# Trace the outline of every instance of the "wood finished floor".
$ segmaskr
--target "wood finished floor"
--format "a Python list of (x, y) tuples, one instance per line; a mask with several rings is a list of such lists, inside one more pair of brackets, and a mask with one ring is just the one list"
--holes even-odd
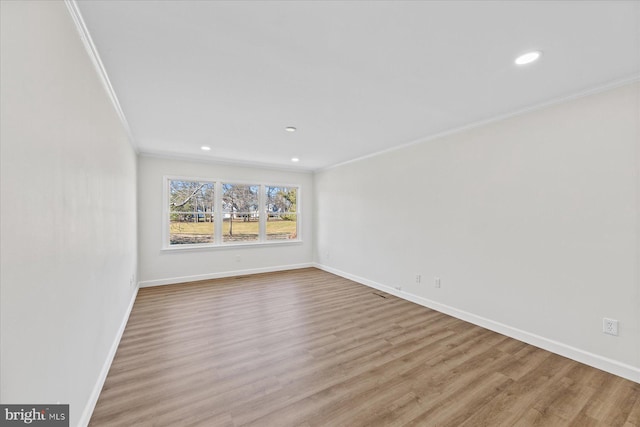
[(442, 426), (640, 426), (640, 385), (398, 298), (313, 268), (141, 289), (90, 423), (94, 426)]

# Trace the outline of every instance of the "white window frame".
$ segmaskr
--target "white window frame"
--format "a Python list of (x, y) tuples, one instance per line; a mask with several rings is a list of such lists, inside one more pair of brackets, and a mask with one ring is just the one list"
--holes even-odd
[[(302, 243), (302, 185), (259, 180), (250, 181), (233, 179), (220, 179), (186, 176), (172, 176), (163, 176), (162, 245), (161, 251), (170, 251), (235, 248), (246, 246), (267, 246), (297, 244)], [(170, 233), (169, 184), (170, 180), (178, 180), (214, 183), (214, 195), (215, 205), (213, 214), (214, 222), (214, 243), (186, 244), (170, 245)], [(259, 233), (258, 240), (247, 242), (223, 242), (222, 230), (223, 226), (222, 189), (222, 184), (259, 185)], [(267, 220), (266, 203), (266, 186), (297, 188), (296, 201), (296, 238), (285, 240), (267, 240), (266, 231)]]

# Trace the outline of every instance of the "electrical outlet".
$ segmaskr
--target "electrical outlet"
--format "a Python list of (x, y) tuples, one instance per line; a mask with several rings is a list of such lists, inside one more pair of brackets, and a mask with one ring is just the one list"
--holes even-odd
[(417, 274), (419, 275), (416, 275), (416, 283), (421, 283), (421, 275)]
[(603, 318), (603, 331), (606, 335), (607, 334), (615, 336), (618, 336), (618, 320), (607, 318)]
[(434, 287), (436, 288), (440, 288), (441, 286), (441, 281), (440, 277), (435, 277), (434, 280)]
[(236, 255), (235, 257), (235, 261), (238, 262), (242, 261), (241, 260), (241, 256), (240, 255)]

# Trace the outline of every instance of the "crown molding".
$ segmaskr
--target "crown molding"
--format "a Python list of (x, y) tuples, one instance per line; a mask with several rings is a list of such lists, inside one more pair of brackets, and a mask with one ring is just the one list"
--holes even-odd
[(418, 144), (427, 142), (487, 125), (540, 110), (574, 100), (588, 96), (593, 95), (620, 87), (640, 82), (640, 75), (632, 75), (632, 76), (613, 81), (566, 96), (559, 97), (521, 109), (464, 125), (431, 135), (427, 136), (399, 145), (342, 162), (324, 167), (315, 169), (313, 173), (318, 173), (361, 161), (366, 159), (375, 157), (406, 148)]
[(137, 154), (139, 151), (132, 134), (130, 127), (122, 109), (116, 94), (110, 81), (108, 75), (95, 46), (76, 2), (76, 0), (63, 0), (72, 18), (85, 48), (109, 97), (116, 112), (123, 126), (131, 146)]
[(254, 168), (269, 170), (307, 174), (312, 174), (313, 170), (297, 166), (276, 165), (274, 164), (240, 160), (211, 157), (203, 157), (193, 154), (187, 154), (170, 152), (141, 150), (138, 153), (140, 157), (154, 158), (158, 159), (178, 161), (183, 161), (200, 163), (241, 167)]

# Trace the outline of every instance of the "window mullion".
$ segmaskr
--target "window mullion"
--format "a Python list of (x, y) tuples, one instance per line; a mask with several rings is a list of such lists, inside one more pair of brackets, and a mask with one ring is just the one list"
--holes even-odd
[(170, 244), (170, 240), (171, 214), (169, 204), (170, 179), (164, 176), (163, 206), (164, 204), (163, 213), (163, 235), (162, 233), (163, 245), (164, 247), (168, 247)]
[(222, 197), (222, 182), (215, 182), (214, 199), (214, 244), (222, 244), (222, 232), (223, 220)]
[(259, 191), (259, 207), (258, 211), (259, 223), (259, 241), (266, 241), (266, 221), (267, 215), (266, 208), (265, 203), (266, 205), (266, 194), (265, 185), (261, 183)]

